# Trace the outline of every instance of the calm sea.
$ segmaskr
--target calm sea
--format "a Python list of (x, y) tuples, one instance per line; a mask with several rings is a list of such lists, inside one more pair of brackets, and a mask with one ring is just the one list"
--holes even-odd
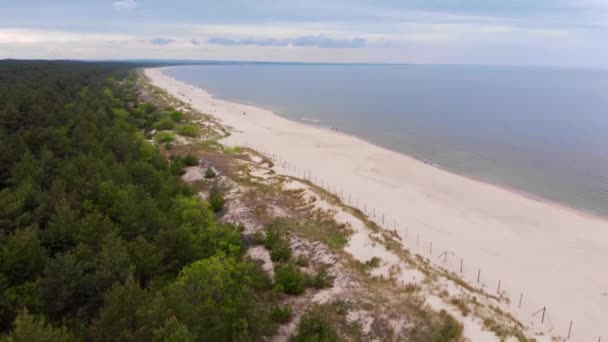
[(216, 65), (182, 66), (170, 69), (167, 73), (178, 79), (202, 87), (220, 98), (258, 105), (272, 110), (285, 117), (325, 126), (332, 126), (385, 147), (436, 163), (447, 170), (520, 190), (571, 206), (608, 216), (608, 71), (599, 70), (516, 67), (398, 65), (222, 64)]

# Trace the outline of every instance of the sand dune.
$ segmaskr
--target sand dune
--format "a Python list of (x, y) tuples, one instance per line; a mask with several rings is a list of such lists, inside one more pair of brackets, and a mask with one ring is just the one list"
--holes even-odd
[[(527, 324), (539, 326), (553, 334), (565, 336), (573, 320), (572, 341), (598, 341), (599, 336), (608, 341), (608, 221), (577, 211), (534, 199), (491, 185), (453, 174), (406, 156), (379, 147), (349, 135), (284, 119), (267, 110), (216, 99), (201, 89), (175, 80), (163, 74), (161, 69), (147, 69), (146, 74), (154, 84), (193, 106), (197, 110), (214, 115), (226, 125), (234, 128), (233, 134), (223, 142), (229, 145), (248, 145), (275, 155), (290, 165), (294, 174), (307, 176), (342, 193), (343, 199), (364, 209), (380, 223), (384, 214), (384, 226), (389, 229), (397, 228), (407, 247), (458, 274), (462, 258), (464, 279), (475, 285), (480, 273), (480, 284), (489, 292), (497, 293), (500, 280), (500, 291), (511, 298), (510, 312)], [(546, 306), (545, 322), (541, 324), (539, 315), (530, 315)], [(448, 256), (446, 264), (443, 257), (436, 258), (446, 250)], [(518, 302), (523, 295), (521, 309)]]

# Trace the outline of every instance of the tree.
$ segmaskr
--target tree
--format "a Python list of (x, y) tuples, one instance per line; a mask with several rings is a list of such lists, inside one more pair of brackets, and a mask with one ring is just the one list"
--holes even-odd
[(0, 337), (0, 342), (64, 342), (79, 341), (63, 327), (57, 328), (47, 324), (45, 319), (41, 316), (36, 317), (30, 314), (27, 309), (23, 309), (15, 319), (13, 331), (8, 336)]
[(137, 341), (137, 334), (142, 325), (138, 315), (138, 311), (150, 298), (149, 294), (139, 286), (133, 277), (129, 276), (124, 284), (114, 286), (107, 294), (105, 298), (105, 305), (98, 320), (94, 323), (93, 338), (102, 341)]

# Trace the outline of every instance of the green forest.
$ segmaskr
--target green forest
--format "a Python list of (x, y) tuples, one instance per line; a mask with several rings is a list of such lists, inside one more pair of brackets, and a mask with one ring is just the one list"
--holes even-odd
[(209, 204), (199, 198), (179, 180), (175, 167), (143, 134), (155, 123), (154, 105), (139, 102), (136, 65), (121, 63), (2, 61), (0, 65), (0, 341), (238, 341), (259, 340), (277, 330), (271, 303), (272, 283), (258, 265), (244, 257), (245, 246), (240, 227), (221, 224)]

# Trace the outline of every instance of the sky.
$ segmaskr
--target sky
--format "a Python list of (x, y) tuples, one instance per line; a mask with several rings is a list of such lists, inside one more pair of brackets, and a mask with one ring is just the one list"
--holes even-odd
[(608, 68), (608, 0), (328, 0), (25, 0), (0, 0), (0, 58), (91, 59), (180, 59), (270, 61), (453, 64), (529, 65), (595, 67)]

